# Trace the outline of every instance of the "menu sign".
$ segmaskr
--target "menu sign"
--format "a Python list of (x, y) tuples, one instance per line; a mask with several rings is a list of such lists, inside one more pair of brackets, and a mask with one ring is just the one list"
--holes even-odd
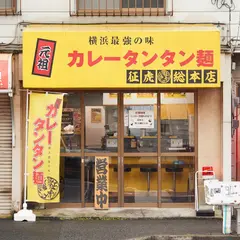
[(134, 128), (138, 129), (145, 128), (154, 128), (154, 111), (146, 110), (148, 111), (140, 110), (130, 110), (129, 113), (129, 128)]

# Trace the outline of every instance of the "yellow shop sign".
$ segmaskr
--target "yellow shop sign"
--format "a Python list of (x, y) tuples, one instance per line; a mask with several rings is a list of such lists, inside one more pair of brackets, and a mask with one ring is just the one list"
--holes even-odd
[(81, 88), (83, 89), (102, 88), (183, 88), (220, 87), (220, 32), (215, 28), (203, 27), (196, 29), (192, 27), (178, 28), (171, 28), (155, 26), (153, 27), (121, 27), (99, 26), (97, 27), (90, 26), (74, 28), (68, 27), (30, 28), (25, 31), (23, 37), (23, 79), (25, 88)]

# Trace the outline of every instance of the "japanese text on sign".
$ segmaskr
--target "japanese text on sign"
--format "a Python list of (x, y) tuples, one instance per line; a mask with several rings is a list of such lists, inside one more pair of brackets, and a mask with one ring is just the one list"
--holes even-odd
[[(80, 32), (66, 30), (57, 34), (53, 32), (43, 32), (44, 39), (38, 39), (37, 33), (33, 32), (26, 35), (24, 54), (25, 58), (24, 73), (24, 87), (45, 88), (43, 87), (60, 88), (137, 88), (179, 88), (220, 87), (220, 31), (214, 27), (207, 27), (200, 30), (193, 30), (192, 28), (186, 27), (180, 31), (176, 31), (169, 28), (149, 27), (144, 28), (137, 26), (131, 31), (132, 28), (120, 29), (116, 27), (100, 27), (99, 31), (89, 26), (86, 30)], [(37, 66), (39, 61), (42, 64), (43, 60), (50, 63), (47, 70), (45, 65), (39, 65), (39, 70)], [(33, 73), (29, 73), (29, 65), (32, 66), (33, 62), (35, 67)], [(35, 50), (35, 59), (29, 56), (33, 56), (29, 49)], [(51, 76), (47, 71), (51, 65)], [(55, 50), (54, 61), (52, 57)], [(48, 55), (50, 60), (46, 61)]]
[(41, 76), (50, 77), (51, 77), (52, 67), (56, 45), (56, 43), (57, 42), (43, 39), (38, 39), (36, 48), (35, 57), (32, 70), (32, 74)]
[(233, 181), (231, 182), (223, 182), (215, 179), (213, 180), (206, 180), (204, 181), (205, 199), (206, 203), (210, 205), (240, 205), (240, 182)]
[(109, 161), (108, 157), (95, 157), (95, 209), (108, 209), (109, 199)]
[(99, 36), (101, 37), (93, 36), (89, 36), (89, 45), (128, 45), (141, 44), (145, 44), (143, 43), (150, 45), (154, 44), (154, 39), (152, 36), (142, 37), (137, 37), (125, 36), (122, 38), (121, 38), (118, 36), (113, 36), (107, 37), (109, 36)]
[(154, 111), (150, 111), (136, 110), (130, 110), (129, 113), (129, 128), (154, 128)]
[(157, 62), (163, 67), (167, 67), (175, 63), (175, 58), (176, 54), (182, 55), (182, 60), (177, 63), (180, 68), (187, 65), (193, 61), (195, 61), (197, 67), (214, 67), (214, 50), (199, 50), (195, 53), (190, 53), (188, 54), (181, 50), (179, 53), (170, 50), (166, 50), (162, 53), (157, 52), (151, 55), (146, 51), (138, 52), (131, 50), (129, 50), (124, 54), (122, 56), (118, 55), (114, 56), (96, 55), (93, 51), (89, 51), (86, 53), (75, 50), (67, 54), (70, 60), (68, 63), (69, 68), (74, 66), (80, 68), (86, 63), (90, 68), (102, 62), (115, 62), (124, 61), (124, 63), (127, 68), (132, 67), (140, 61), (143, 67), (151, 66), (152, 63)]
[(203, 83), (208, 84), (217, 83), (218, 81), (218, 74), (217, 70), (163, 70), (126, 70), (126, 83), (129, 84), (144, 84), (142, 85), (149, 84), (153, 85), (156, 84), (170, 84), (201, 84)]
[[(56, 166), (56, 161), (58, 162), (56, 151), (60, 151), (60, 146), (54, 142), (53, 145), (53, 135), (60, 134), (61, 125), (59, 121), (61, 118), (62, 96), (53, 98), (46, 101), (41, 102), (41, 96), (46, 97), (44, 94), (35, 94), (31, 93), (30, 96), (30, 105), (29, 118), (31, 123), (29, 127), (29, 143), (28, 166), (28, 170), (31, 174), (28, 180), (28, 199), (33, 201), (42, 202), (47, 202), (56, 199), (59, 193), (59, 179), (55, 176)], [(58, 172), (57, 176), (60, 174)]]

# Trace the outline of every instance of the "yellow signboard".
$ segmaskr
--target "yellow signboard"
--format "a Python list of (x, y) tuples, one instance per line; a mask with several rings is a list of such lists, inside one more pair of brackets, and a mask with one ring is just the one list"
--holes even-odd
[(84, 89), (103, 88), (145, 88), (183, 88), (220, 87), (220, 32), (214, 28), (203, 28), (199, 29), (189, 28), (176, 29), (162, 28), (138, 27), (134, 30), (126, 26), (124, 30), (116, 27), (108, 28), (92, 28), (88, 26), (88, 28), (83, 28), (78, 31), (70, 28), (44, 31), (44, 28), (40, 30), (29, 29), (24, 32), (23, 39), (23, 75), (24, 87), (29, 88), (80, 88)]
[(61, 123), (63, 95), (49, 94), (41, 94), (31, 93), (30, 96), (29, 121), (28, 138), (28, 186), (27, 184), (28, 194), (27, 199), (30, 201), (42, 203), (53, 202), (59, 202), (59, 164)]

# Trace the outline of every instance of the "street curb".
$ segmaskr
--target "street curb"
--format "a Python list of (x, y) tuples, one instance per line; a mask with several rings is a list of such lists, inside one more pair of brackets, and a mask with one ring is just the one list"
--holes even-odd
[(236, 239), (240, 239), (240, 236), (236, 235), (158, 235), (156, 236), (149, 236), (137, 238), (132, 238), (127, 240), (227, 240)]
[[(80, 220), (78, 221), (85, 220), (100, 220), (104, 221), (111, 220), (200, 220), (198, 221), (205, 220), (222, 220), (222, 217), (209, 217), (205, 216), (195, 217), (151, 217), (143, 217), (145, 216), (137, 217), (128, 217), (108, 216), (107, 215), (101, 216), (86, 216), (72, 217), (64, 215), (62, 216), (47, 216), (37, 215), (35, 212), (36, 216), (36, 220), (44, 220), (61, 221), (68, 220), (75, 221)], [(0, 219), (11, 219), (13, 220), (14, 215), (10, 215), (6, 216), (5, 217), (0, 215)], [(233, 221), (236, 219), (232, 219)]]
[(185, 220), (197, 220), (201, 221), (206, 220), (212, 220), (221, 221), (222, 219), (223, 218), (209, 217), (175, 217), (171, 218), (167, 217), (158, 217), (154, 218), (140, 217), (136, 218), (126, 217), (110, 217), (106, 216), (100, 217), (73, 217), (61, 216), (57, 217), (53, 216), (36, 216), (36, 219), (39, 220), (57, 220), (61, 221), (68, 220), (74, 221), (95, 220), (107, 221), (112, 220), (180, 220), (178, 221)]
[(2, 220), (7, 219), (13, 219), (13, 215), (9, 215), (11, 214), (7, 215), (0, 215), (0, 219)]
[[(69, 215), (65, 215), (51, 216), (47, 215), (43, 216), (44, 215), (39, 215), (35, 213), (36, 215), (36, 220), (45, 220), (60, 221), (69, 220), (74, 221), (95, 220), (100, 220), (104, 221), (111, 220), (180, 220), (178, 221), (185, 220), (199, 220), (197, 221), (209, 220), (222, 221), (222, 217), (218, 216), (212, 217), (203, 216), (193, 217), (166, 217), (143, 217), (145, 216), (134, 217), (108, 216), (107, 214), (102, 216), (76, 216), (72, 217)], [(0, 215), (0, 219), (8, 219), (13, 220), (14, 215)], [(232, 218), (233, 222), (234, 221), (236, 219)]]

